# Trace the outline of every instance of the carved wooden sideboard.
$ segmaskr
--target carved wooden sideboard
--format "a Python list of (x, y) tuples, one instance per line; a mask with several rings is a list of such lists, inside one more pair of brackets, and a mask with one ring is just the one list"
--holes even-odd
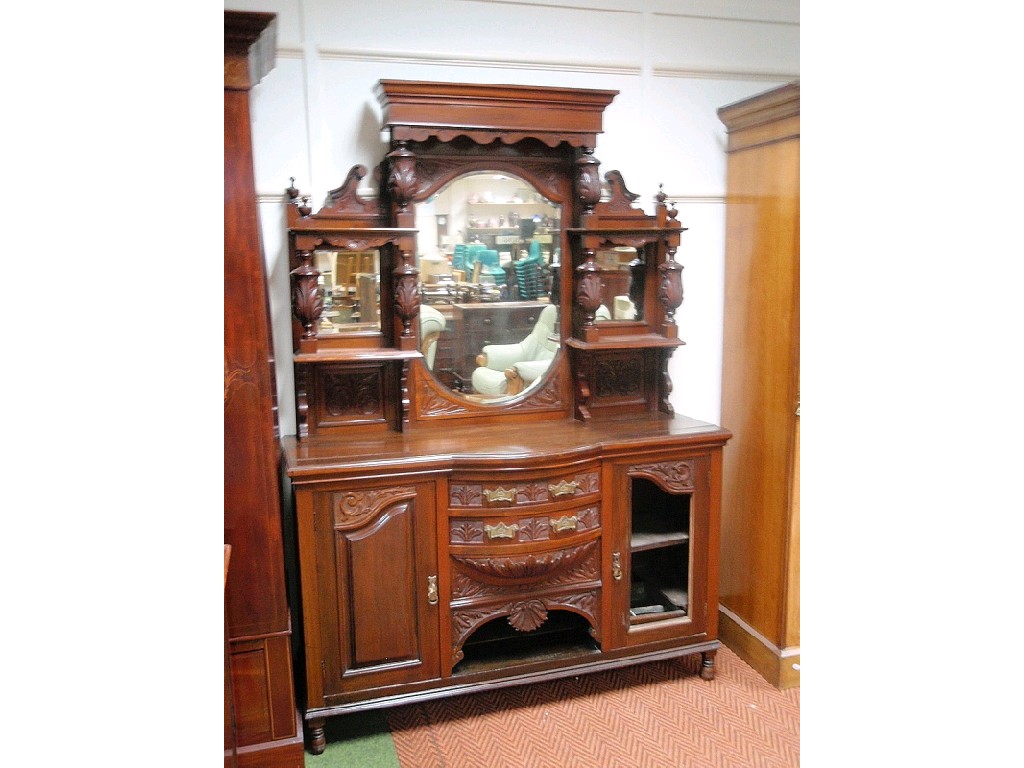
[[(324, 750), (326, 717), (690, 654), (702, 654), (702, 677), (713, 679), (717, 637), (719, 495), (726, 429), (673, 413), (667, 360), (682, 345), (673, 316), (683, 297), (678, 250), (684, 227), (659, 193), (647, 215), (616, 170), (600, 177), (593, 147), (613, 91), (381, 80), (378, 91), (392, 148), (378, 169), (379, 196), (363, 200), (356, 190), (369, 171), (357, 165), (317, 212), (294, 186), (287, 215), (293, 284), (297, 435), (283, 439), (298, 541), (305, 663), (305, 715), (313, 753)], [(560, 221), (548, 222), (562, 257), (551, 292), (540, 300), (557, 307), (557, 352), (535, 386), (521, 394), (484, 401), (449, 387), (425, 365), (419, 346), (418, 232), (426, 221), (456, 219), (458, 207), (431, 209), (457, 179), (476, 174), (497, 180), (510, 174), (557, 210)], [(379, 256), (379, 326), (318, 333), (325, 301), (345, 298), (325, 295), (316, 265), (318, 252), (370, 249)], [(595, 254), (610, 247), (636, 250), (629, 292), (637, 317), (602, 321), (602, 271)], [(477, 328), (450, 348), (492, 339)]]

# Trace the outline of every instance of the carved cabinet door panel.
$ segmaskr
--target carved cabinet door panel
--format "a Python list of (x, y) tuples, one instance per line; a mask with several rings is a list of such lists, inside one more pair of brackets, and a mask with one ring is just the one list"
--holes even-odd
[(671, 641), (699, 642), (716, 637), (718, 520), (712, 502), (712, 456), (677, 453), (638, 454), (627, 461), (615, 461), (604, 475), (605, 497), (614, 500), (616, 531), (606, 554), (605, 567), (611, 589), (609, 626), (613, 646), (624, 647)]
[[(309, 515), (304, 515), (302, 499), (298, 499), (303, 586), (304, 620), (306, 635), (309, 707), (331, 706), (360, 698), (360, 691), (433, 678), (438, 675), (438, 623), (434, 483), (404, 483), (400, 480), (387, 484), (320, 490), (308, 493)], [(304, 516), (312, 529), (302, 533)]]

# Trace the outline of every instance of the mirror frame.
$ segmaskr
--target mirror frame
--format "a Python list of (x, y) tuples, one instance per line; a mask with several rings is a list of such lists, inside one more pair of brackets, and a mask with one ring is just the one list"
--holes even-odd
[[(674, 314), (682, 299), (681, 266), (674, 257), (683, 227), (659, 190), (653, 215), (633, 205), (639, 196), (627, 190), (619, 171), (608, 171), (602, 180), (594, 152), (604, 110), (619, 92), (537, 86), (380, 80), (375, 91), (383, 109), (382, 130), (390, 133), (387, 153), (374, 170), (376, 198), (362, 200), (355, 191), (367, 168), (355, 165), (342, 186), (330, 192), (323, 208), (316, 215), (294, 186), (289, 187), (288, 223), (294, 310), (298, 327), (294, 356), (300, 437), (356, 434), (364, 428), (401, 431), (464, 418), (486, 424), (572, 417), (586, 422), (595, 413), (630, 409), (671, 413), (667, 360), (680, 344)], [(427, 367), (419, 347), (419, 276), (416, 264), (416, 207), (463, 173), (498, 172), (521, 178), (560, 209), (558, 282), (559, 352), (543, 385), (497, 406), (474, 403), (440, 385)], [(381, 248), (381, 328), (377, 338), (340, 333), (319, 339), (308, 329), (308, 319), (318, 317), (316, 271), (303, 247), (313, 249), (323, 242), (346, 249)], [(596, 323), (602, 292), (597, 251), (618, 245), (645, 249), (640, 320)], [(621, 386), (609, 387), (604, 372), (610, 367), (629, 380), (628, 392)]]
[[(419, 182), (417, 193), (410, 201), (416, 215), (415, 208), (459, 180), (473, 174), (498, 173), (519, 179), (543, 196), (548, 203), (559, 208), (558, 242), (551, 245), (559, 250), (561, 264), (568, 247), (566, 232), (572, 225), (571, 178), (565, 172), (560, 172), (558, 160), (553, 158), (500, 157), (492, 155), (455, 157), (446, 157), (443, 162), (433, 162), (430, 157), (418, 156), (416, 169)], [(562, 321), (568, 311), (572, 311), (561, 298), (571, 294), (571, 283), (567, 293), (564, 270), (557, 269), (555, 276), (560, 285), (551, 287), (558, 313), (557, 327), (559, 348), (548, 369), (541, 377), (541, 381), (526, 392), (491, 398), (481, 398), (475, 395), (458, 392), (447, 387), (432, 370), (427, 369), (426, 375), (453, 397), (463, 400), (470, 405), (491, 409), (509, 405), (543, 390), (547, 382), (562, 366), (566, 351), (565, 342), (570, 324)]]

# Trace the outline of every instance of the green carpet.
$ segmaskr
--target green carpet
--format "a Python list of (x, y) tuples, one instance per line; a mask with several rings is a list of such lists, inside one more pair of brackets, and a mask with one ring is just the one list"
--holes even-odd
[(305, 768), (401, 768), (388, 725), (384, 711), (370, 711), (328, 718), (325, 730), (327, 745), (322, 755), (311, 755), (307, 750), (305, 754)]

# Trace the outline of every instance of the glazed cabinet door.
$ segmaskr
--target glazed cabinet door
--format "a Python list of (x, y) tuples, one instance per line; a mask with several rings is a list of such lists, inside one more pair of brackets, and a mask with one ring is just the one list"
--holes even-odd
[(438, 601), (435, 539), (435, 487), (433, 482), (402, 482), (393, 478), (387, 483), (340, 487), (297, 492), (304, 621), (306, 635), (308, 707), (327, 707), (369, 697), (365, 691), (429, 679), (438, 676)]
[(673, 641), (696, 642), (715, 639), (717, 628), (717, 524), (712, 503), (712, 456), (667, 454), (638, 455), (627, 461), (614, 461), (605, 476), (605, 498), (613, 499), (616, 534), (607, 553), (606, 567), (612, 589), (609, 624), (614, 645), (622, 648), (648, 644), (673, 645)]

